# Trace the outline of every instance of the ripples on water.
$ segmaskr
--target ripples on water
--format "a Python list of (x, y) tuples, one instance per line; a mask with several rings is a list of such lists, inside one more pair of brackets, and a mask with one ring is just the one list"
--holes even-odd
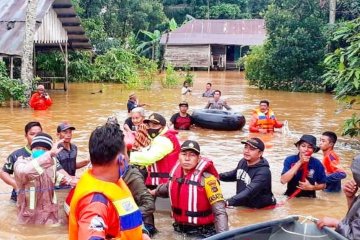
[[(237, 72), (195, 72), (195, 80), (192, 95), (185, 97), (190, 106), (190, 112), (194, 109), (203, 108), (206, 104), (206, 99), (200, 97), (207, 82), (212, 82), (214, 89), (221, 89), (223, 97), (234, 110), (244, 114), (248, 125), (253, 108), (257, 107), (260, 99), (268, 99), (279, 120), (288, 120), (290, 129), (292, 134), (286, 135), (277, 132), (273, 135), (250, 134), (246, 124), (242, 131), (227, 132), (207, 130), (195, 127), (190, 131), (181, 131), (178, 136), (181, 142), (190, 139), (196, 140), (200, 143), (202, 154), (212, 159), (219, 172), (233, 170), (242, 156), (243, 147), (240, 141), (248, 137), (258, 136), (266, 142), (265, 158), (269, 160), (273, 177), (273, 191), (279, 203), (284, 200), (285, 185), (281, 185), (279, 181), (284, 157), (288, 155), (297, 153), (294, 143), (299, 139), (302, 134), (309, 133), (319, 137), (323, 131), (330, 130), (339, 134), (342, 122), (351, 115), (352, 111), (345, 111), (335, 115), (338, 106), (330, 94), (295, 93), (272, 91), (262, 91), (256, 88), (248, 86), (242, 75)], [(25, 144), (23, 128), (28, 121), (37, 120), (41, 122), (45, 131), (55, 137), (57, 123), (67, 120), (77, 128), (73, 135), (73, 141), (79, 148), (79, 159), (88, 158), (87, 147), (90, 134), (95, 127), (105, 123), (108, 116), (115, 115), (122, 122), (127, 118), (126, 104), (130, 90), (126, 90), (123, 86), (115, 84), (71, 84), (68, 93), (61, 91), (49, 91), (54, 103), (48, 111), (42, 112), (35, 112), (30, 109), (6, 108), (0, 108), (0, 121), (3, 127), (0, 131), (0, 162), (2, 166), (6, 158), (11, 152)], [(284, 217), (290, 214), (310, 215), (317, 217), (328, 215), (340, 218), (346, 214), (346, 202), (343, 193), (331, 194), (319, 192), (317, 199), (294, 199), (288, 202), (282, 207), (271, 210), (259, 210), (255, 211), (243, 208), (228, 209), (230, 224), (231, 228), (262, 221)], [(67, 228), (64, 224), (60, 226), (22, 226), (16, 225), (16, 210), (14, 204), (9, 203), (9, 193), (12, 189), (0, 180), (0, 239), (67, 239)], [(180, 89), (160, 89), (156, 85), (152, 91), (136, 91), (141, 101), (151, 105), (147, 109), (148, 114), (154, 111), (162, 113), (168, 121), (172, 114), (178, 111), (178, 104), (182, 99), (180, 95)], [(156, 213), (156, 223), (160, 233), (154, 239), (183, 239), (181, 235), (174, 234), (171, 227), (169, 213)], [(340, 142), (336, 146), (336, 150), (342, 159), (343, 165), (348, 174), (351, 160), (356, 152)], [(225, 197), (229, 197), (235, 193), (235, 183), (221, 183)], [(321, 159), (321, 153), (314, 155)], [(104, 93), (97, 93), (101, 88)], [(63, 198), (66, 193), (60, 192)]]

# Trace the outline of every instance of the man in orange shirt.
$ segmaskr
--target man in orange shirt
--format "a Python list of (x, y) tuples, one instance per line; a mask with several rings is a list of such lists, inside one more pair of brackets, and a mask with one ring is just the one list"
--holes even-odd
[(133, 198), (131, 193), (122, 178), (125, 155), (125, 150), (124, 135), (118, 126), (109, 124), (96, 128), (91, 134), (89, 142), (89, 150), (92, 167), (82, 175), (73, 193), (70, 205), (69, 224), (69, 240), (82, 239), (112, 239), (133, 240), (150, 239), (143, 228), (141, 213)]
[(45, 89), (43, 85), (38, 85), (37, 90), (31, 97), (29, 104), (34, 110), (45, 110), (52, 105), (52, 101), (48, 93), (45, 92)]
[(265, 100), (261, 100), (258, 109), (255, 109), (251, 120), (249, 128), (250, 132), (257, 132), (264, 133), (273, 132), (275, 128), (280, 128), (284, 125), (276, 119), (274, 112), (270, 109), (269, 105), (269, 101)]
[(326, 186), (325, 191), (330, 192), (339, 192), (341, 189), (341, 180), (346, 178), (346, 174), (344, 170), (340, 168), (339, 163), (340, 165), (340, 160), (339, 156), (335, 153), (333, 149), (335, 144), (337, 140), (337, 135), (333, 132), (327, 131), (322, 134), (320, 141), (320, 148), (323, 152), (324, 156), (323, 160), (323, 164), (325, 168), (326, 174)]

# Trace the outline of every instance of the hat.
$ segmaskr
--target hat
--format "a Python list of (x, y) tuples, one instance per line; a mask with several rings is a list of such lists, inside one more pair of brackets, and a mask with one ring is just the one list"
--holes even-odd
[(108, 117), (106, 124), (112, 124), (117, 125), (115, 124), (119, 125), (118, 119), (114, 116), (109, 116), (111, 117)]
[(144, 124), (145, 123), (151, 122), (159, 124), (163, 126), (167, 125), (166, 124), (166, 121), (164, 117), (161, 115), (157, 113), (152, 113), (148, 118), (144, 120)]
[(311, 135), (306, 135), (306, 134), (302, 136), (299, 141), (298, 140), (295, 144), (295, 146), (299, 147), (298, 146), (301, 142), (305, 142), (309, 144), (313, 147), (315, 153), (319, 151), (320, 149), (320, 148), (316, 146), (316, 139), (315, 137)]
[(190, 140), (186, 140), (181, 146), (181, 151), (191, 150), (199, 154), (200, 154), (200, 148), (199, 144), (195, 141)]
[(251, 138), (245, 141), (241, 141), (242, 144), (247, 144), (251, 146), (260, 150), (260, 151), (264, 151), (265, 150), (265, 146), (262, 140), (258, 138)]
[(64, 123), (59, 124), (57, 128), (57, 133), (60, 133), (61, 131), (65, 131), (69, 129), (71, 130), (75, 130), (75, 127), (74, 127), (69, 124), (64, 122)]
[(43, 147), (47, 149), (47, 150), (51, 150), (53, 144), (52, 137), (49, 135), (45, 133), (40, 132), (32, 139), (31, 148), (32, 149), (36, 147)]
[(135, 96), (136, 94), (133, 92), (129, 94), (129, 99)]
[(182, 106), (187, 106), (188, 107), (189, 106), (187, 102), (185, 101), (183, 101), (179, 103), (179, 107)]

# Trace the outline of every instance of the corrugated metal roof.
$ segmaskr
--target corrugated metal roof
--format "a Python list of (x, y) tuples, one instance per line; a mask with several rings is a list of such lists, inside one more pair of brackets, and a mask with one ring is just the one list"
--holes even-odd
[[(233, 45), (244, 45), (249, 46), (262, 44), (266, 38), (265, 23), (264, 19), (252, 19), (230, 20), (202, 20), (194, 19), (173, 31), (169, 35), (168, 45), (193, 45), (210, 44)], [(163, 34), (160, 43), (165, 45), (166, 39), (166, 34)]]
[[(27, 0), (0, 0), (0, 54), (22, 56), (22, 48), (25, 31), (25, 24)], [(36, 20), (36, 30), (39, 28), (45, 15), (49, 10), (52, 7), (57, 14), (60, 21), (61, 21), (63, 28), (67, 31), (69, 47), (75, 49), (92, 49), (89, 39), (85, 36), (85, 32), (83, 28), (80, 24), (80, 20), (76, 14), (70, 0), (38, 0)], [(36, 44), (36, 47), (58, 47), (58, 44), (50, 43), (48, 44)]]

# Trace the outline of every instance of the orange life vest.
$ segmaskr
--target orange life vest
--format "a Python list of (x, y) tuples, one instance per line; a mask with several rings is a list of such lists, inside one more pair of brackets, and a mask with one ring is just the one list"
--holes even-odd
[(267, 114), (262, 113), (260, 110), (261, 109), (255, 109), (254, 112), (257, 116), (257, 126), (262, 129), (274, 130), (274, 126), (276, 123), (276, 121), (274, 113), (271, 109), (269, 109)]
[(206, 194), (205, 187), (201, 183), (203, 173), (206, 172), (211, 174), (218, 178), (218, 174), (211, 160), (201, 158), (196, 168), (185, 176), (179, 162), (175, 165), (170, 174), (169, 192), (172, 209), (172, 215), (175, 221), (176, 222), (181, 224), (204, 225), (214, 223), (215, 218), (210, 204)]
[(148, 167), (148, 176), (146, 180), (146, 185), (156, 186), (160, 184), (167, 183), (169, 179), (169, 173), (176, 163), (178, 159), (180, 151), (180, 145), (178, 140), (176, 136), (177, 133), (178, 132), (170, 129), (166, 133), (162, 135), (166, 137), (172, 142), (173, 146), (173, 151), (167, 155), (162, 159), (156, 162)]
[(119, 217), (119, 224), (120, 228), (116, 237), (116, 239), (127, 240), (142, 240), (142, 216), (140, 211), (134, 200), (130, 191), (123, 180), (120, 178), (116, 184), (114, 183), (102, 181), (92, 176), (90, 170), (89, 170), (83, 174), (76, 187), (70, 204), (69, 227), (69, 239), (74, 240), (78, 239), (78, 214), (77, 206), (79, 201), (86, 196), (92, 193), (100, 193), (110, 200), (116, 209)]

